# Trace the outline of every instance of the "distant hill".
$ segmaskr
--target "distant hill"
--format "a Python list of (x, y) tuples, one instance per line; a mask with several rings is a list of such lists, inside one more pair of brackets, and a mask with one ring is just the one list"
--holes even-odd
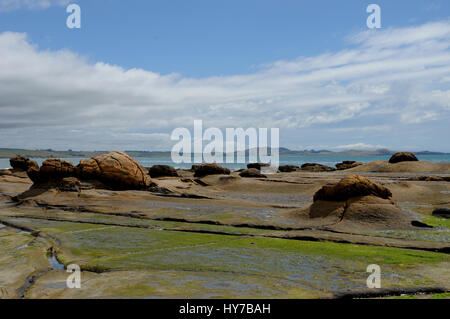
[[(72, 158), (76, 157), (89, 158), (106, 152), (108, 151), (75, 151), (71, 150), (63, 151), (51, 150), (53, 149), (39, 150), (13, 149), (7, 148), (0, 148), (0, 158), (10, 158), (19, 155), (35, 158)], [(335, 156), (364, 156), (393, 155), (396, 151), (384, 149), (371, 151), (363, 150), (348, 150), (335, 152), (327, 150), (291, 150), (287, 148), (279, 148), (279, 154), (285, 156)], [(125, 152), (134, 157), (165, 157), (170, 156), (171, 152), (169, 151), (156, 151), (152, 152), (148, 151), (126, 150)], [(423, 151), (418, 152), (413, 152), (417, 155), (450, 155), (450, 153)], [(245, 154), (248, 155), (248, 149)]]

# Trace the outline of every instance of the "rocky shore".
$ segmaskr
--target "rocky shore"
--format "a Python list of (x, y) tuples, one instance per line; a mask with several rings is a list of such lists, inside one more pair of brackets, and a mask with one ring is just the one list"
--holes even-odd
[[(1, 298), (58, 298), (175, 297), (208, 298), (212, 297), (277, 298), (333, 298), (349, 291), (365, 289), (367, 264), (379, 264), (383, 272), (383, 289), (428, 287), (425, 291), (440, 291), (439, 296), (446, 297), (450, 288), (450, 225), (447, 219), (450, 189), (450, 163), (434, 163), (417, 161), (409, 154), (397, 154), (389, 161), (377, 161), (365, 164), (348, 160), (334, 168), (314, 163), (279, 167), (278, 174), (262, 174), (263, 163), (251, 163), (246, 170), (231, 172), (217, 164), (197, 165), (188, 170), (178, 170), (164, 164), (145, 169), (126, 153), (116, 151), (96, 156), (77, 165), (57, 159), (48, 159), (40, 166), (25, 158), (11, 158), (12, 170), (0, 170), (0, 286), (6, 287)], [(82, 289), (67, 289), (64, 284), (68, 273), (49, 262), (47, 251), (63, 267), (75, 263), (82, 267)]]

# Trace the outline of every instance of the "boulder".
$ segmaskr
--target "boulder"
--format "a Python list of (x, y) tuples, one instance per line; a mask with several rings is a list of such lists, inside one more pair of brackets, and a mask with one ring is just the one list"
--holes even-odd
[(358, 166), (363, 165), (363, 163), (354, 161), (343, 161), (343, 162), (336, 164), (337, 171), (338, 170), (345, 170), (353, 168)]
[(389, 160), (389, 163), (394, 164), (392, 163), (396, 163), (408, 161), (418, 161), (417, 157), (412, 153), (410, 152), (398, 152), (394, 154), (393, 154)]
[(450, 208), (446, 207), (440, 207), (442, 208), (438, 208), (434, 210), (433, 209), (432, 215), (441, 217), (449, 219), (450, 217)]
[(197, 166), (195, 170), (194, 177), (203, 177), (209, 175), (228, 175), (230, 174), (230, 170), (221, 166), (216, 163), (208, 163), (206, 164), (202, 164)]
[(281, 172), (294, 172), (299, 170), (300, 168), (298, 166), (294, 165), (283, 165), (278, 167), (280, 173)]
[(178, 177), (178, 174), (176, 170), (172, 166), (166, 165), (153, 165), (153, 166), (148, 169), (148, 170), (150, 177), (154, 178), (163, 177)]
[(344, 201), (350, 198), (370, 195), (386, 199), (393, 197), (391, 191), (382, 185), (375, 183), (362, 176), (356, 175), (350, 175), (340, 180), (337, 184), (331, 185), (325, 185), (314, 194), (314, 201), (320, 200), (331, 201)]
[(247, 163), (247, 168), (249, 169), (253, 168), (259, 170), (261, 170), (261, 167), (268, 167), (271, 165), (267, 163), (249, 163), (248, 165)]
[(10, 158), (10, 163), (11, 167), (15, 170), (27, 171), (29, 168), (34, 167), (38, 168), (39, 167), (36, 161), (31, 160), (25, 157), (19, 155), (12, 158)]
[(72, 177), (77, 176), (77, 169), (72, 163), (58, 159), (51, 158), (44, 161), (41, 167), (32, 166), (27, 170), (27, 174), (30, 179), (35, 183), (46, 182), (52, 180), (58, 180), (67, 177)]
[(304, 171), (318, 172), (329, 171), (335, 171), (335, 169), (331, 167), (324, 165), (316, 163), (306, 163), (301, 166), (301, 170)]
[(261, 174), (260, 170), (259, 170), (255, 168), (249, 168), (251, 169), (244, 170), (238, 174), (242, 177), (249, 178), (267, 178), (267, 176), (262, 174)]
[(126, 153), (118, 151), (113, 151), (92, 158), (88, 160), (81, 160), (77, 167), (79, 176), (81, 179), (94, 180), (100, 181), (110, 188), (117, 189), (146, 189), (151, 185), (151, 181), (145, 169), (141, 165), (128, 155)]

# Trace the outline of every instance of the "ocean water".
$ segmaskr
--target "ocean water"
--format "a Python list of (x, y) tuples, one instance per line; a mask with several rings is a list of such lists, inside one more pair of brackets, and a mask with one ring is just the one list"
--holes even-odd
[[(391, 155), (363, 156), (343, 156), (333, 155), (331, 156), (317, 155), (311, 156), (280, 156), (280, 165), (296, 165), (300, 166), (305, 163), (317, 163), (334, 167), (335, 164), (346, 160), (352, 160), (365, 163), (377, 160), (388, 160)], [(135, 159), (142, 165), (145, 167), (149, 167), (153, 165), (160, 164), (170, 165), (176, 168), (189, 168), (195, 163), (183, 163), (179, 164), (173, 163), (170, 157), (136, 157)], [(439, 162), (450, 162), (450, 154), (446, 154), (444, 155), (417, 155), (418, 159), (422, 161)], [(235, 170), (241, 168), (245, 168), (247, 163), (235, 163), (231, 164), (227, 163), (221, 163), (222, 166)], [(10, 168), (9, 159), (4, 158), (0, 158), (0, 169)], [(61, 158), (64, 160), (71, 162), (76, 166), (79, 162), (79, 161), (87, 158)], [(31, 158), (36, 161), (41, 165), (45, 158)]]

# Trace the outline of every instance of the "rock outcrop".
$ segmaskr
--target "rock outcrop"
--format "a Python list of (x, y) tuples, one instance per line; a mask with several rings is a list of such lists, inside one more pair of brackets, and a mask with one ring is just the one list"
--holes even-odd
[(260, 170), (259, 170), (255, 168), (249, 168), (251, 169), (244, 170), (238, 174), (242, 177), (249, 178), (267, 178), (267, 176), (263, 174), (261, 174)]
[(393, 154), (389, 160), (389, 163), (393, 164), (396, 163), (410, 161), (418, 161), (417, 157), (412, 153), (410, 152), (398, 152), (394, 154)]
[(316, 172), (331, 171), (335, 171), (335, 169), (331, 167), (324, 165), (316, 163), (306, 163), (301, 166), (301, 170), (304, 171)]
[(338, 170), (345, 170), (360, 166), (361, 165), (363, 165), (363, 163), (354, 161), (343, 161), (343, 162), (336, 164), (337, 171)]
[(203, 177), (209, 175), (229, 175), (231, 171), (227, 168), (225, 168), (216, 163), (206, 163), (208, 164), (204, 164), (198, 165), (195, 170), (194, 177)]
[(390, 190), (379, 184), (371, 181), (364, 177), (356, 175), (350, 175), (333, 185), (326, 185), (316, 192), (314, 196), (314, 202), (309, 208), (309, 218), (313, 220), (322, 220), (326, 224), (333, 225), (334, 228), (348, 231), (360, 229), (409, 229), (413, 228), (413, 220), (406, 213), (396, 206), (391, 198), (392, 194)]
[(179, 176), (177, 172), (174, 167), (167, 165), (153, 165), (153, 166), (148, 169), (148, 170), (150, 177), (154, 178), (163, 177), (177, 177)]
[(10, 158), (10, 164), (12, 168), (12, 169), (16, 170), (27, 171), (29, 168), (34, 167), (38, 168), (39, 167), (36, 161), (31, 160), (25, 157), (19, 155), (12, 158)]

